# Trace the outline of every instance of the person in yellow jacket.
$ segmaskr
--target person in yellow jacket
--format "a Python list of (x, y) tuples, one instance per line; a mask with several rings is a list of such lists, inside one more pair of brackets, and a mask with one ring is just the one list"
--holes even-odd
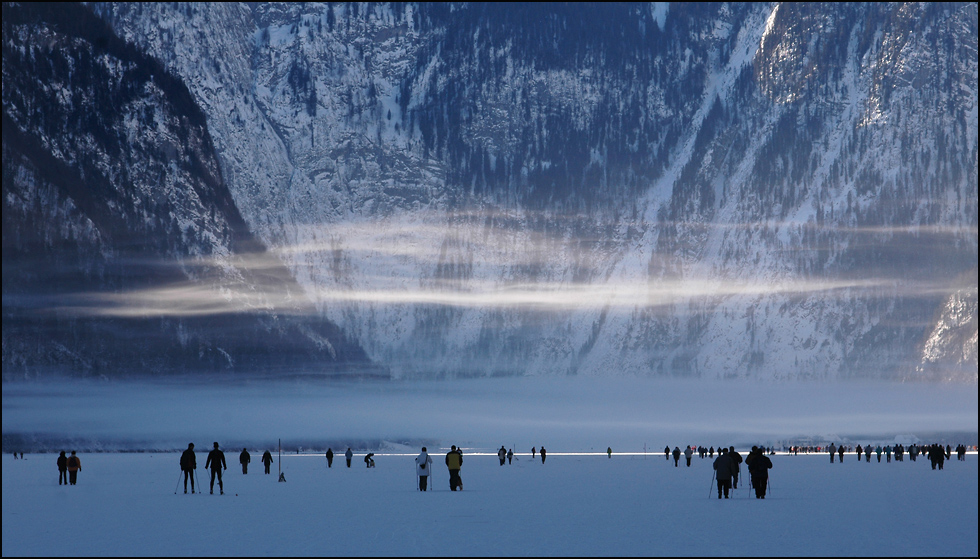
[(445, 462), (449, 470), (450, 478), (450, 487), (451, 491), (456, 491), (458, 487), (461, 491), (462, 487), (462, 483), (459, 472), (463, 461), (462, 453), (458, 450), (456, 446), (452, 445), (450, 451), (446, 454)]
[(76, 451), (71, 451), (71, 454), (67, 461), (67, 466), (69, 477), (69, 485), (76, 485), (77, 479), (77, 474), (81, 469), (80, 459), (76, 456)]

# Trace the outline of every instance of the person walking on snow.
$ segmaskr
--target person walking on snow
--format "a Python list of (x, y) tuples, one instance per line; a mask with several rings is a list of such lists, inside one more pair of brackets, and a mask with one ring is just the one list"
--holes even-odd
[(694, 452), (692, 448), (688, 445), (685, 450), (684, 453), (686, 461), (686, 466), (689, 467), (691, 466), (691, 460)]
[(718, 457), (713, 461), (713, 467), (717, 484), (718, 499), (721, 499), (723, 494), (725, 499), (728, 499), (732, 485), (731, 481), (734, 468), (731, 461), (724, 448), (720, 448)]
[(67, 466), (68, 459), (65, 451), (61, 451), (59, 456), (56, 462), (59, 473), (59, 485), (68, 485)]
[(681, 452), (679, 448), (675, 446), (674, 450), (672, 452), (676, 468), (678, 465)]
[(753, 446), (749, 455), (745, 461), (748, 467), (751, 479), (751, 483), (755, 490), (757, 499), (765, 499), (768, 482), (768, 470), (773, 467), (772, 463), (769, 457), (764, 454), (763, 449)]
[(328, 468), (331, 468), (334, 455), (334, 454), (331, 448), (328, 448), (326, 452), (326, 456), (327, 464)]
[(507, 452), (505, 446), (502, 445), (498, 451), (497, 454), (499, 461), (499, 465), (501, 466), (505, 465), (506, 455), (507, 457)]
[(735, 450), (733, 446), (730, 446), (728, 450), (729, 458), (733, 465), (732, 482), (732, 488), (737, 489), (740, 473), (740, 466), (743, 461), (742, 456)]
[(250, 455), (245, 447), (243, 449), (240, 455), (240, 462), (242, 469), (243, 475), (247, 475), (248, 465), (250, 462)]
[(77, 481), (77, 473), (81, 470), (80, 459), (76, 455), (76, 451), (71, 451), (71, 456), (67, 460), (67, 468), (69, 476), (69, 481), (70, 485), (75, 485)]
[(545, 447), (542, 446), (540, 450), (540, 455), (542, 464), (544, 464), (546, 459), (546, 451)]
[(352, 451), (349, 447), (345, 453), (346, 463), (348, 468), (350, 468), (353, 455)]
[(508, 465), (512, 464), (513, 454), (514, 454), (512, 449), (510, 449), (509, 451), (508, 449), (507, 455)]
[(213, 450), (209, 452), (206, 462), (205, 469), (210, 468), (211, 477), (210, 480), (210, 493), (213, 494), (213, 486), (216, 476), (218, 481), (220, 494), (223, 494), (222, 469), (226, 470), (227, 466), (224, 454), (219, 448), (219, 443), (213, 442)]
[(427, 491), (427, 480), (431, 472), (432, 460), (430, 456), (427, 453), (426, 447), (422, 447), (421, 452), (415, 459), (417, 474), (419, 478), (418, 487), (420, 491)]
[(445, 457), (445, 462), (449, 471), (449, 481), (451, 491), (456, 491), (458, 487), (461, 491), (462, 487), (462, 484), (459, 472), (463, 461), (462, 453), (458, 450), (456, 446), (452, 445), (450, 450)]
[(262, 458), (262, 462), (264, 465), (264, 471), (266, 475), (270, 474), (270, 470), (273, 459), (270, 451), (266, 450), (263, 454)]
[(836, 445), (832, 442), (829, 448), (830, 459), (830, 463), (834, 463), (835, 455), (837, 451), (837, 449)]
[(196, 455), (194, 452), (194, 443), (189, 443), (188, 447), (182, 454), (179, 461), (181, 470), (184, 475), (184, 493), (187, 494), (187, 484), (188, 478), (190, 478), (192, 495), (195, 491), (194, 482), (194, 470), (196, 470)]

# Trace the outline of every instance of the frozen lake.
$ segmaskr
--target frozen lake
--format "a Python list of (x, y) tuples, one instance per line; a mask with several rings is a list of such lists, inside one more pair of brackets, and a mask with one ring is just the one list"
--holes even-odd
[[(661, 455), (566, 455), (550, 452), (546, 465), (521, 452), (511, 465), (499, 466), (495, 455), (465, 453), (462, 474), (465, 491), (450, 493), (443, 449), (431, 449), (435, 467), (429, 493), (417, 492), (413, 455), (377, 455), (377, 468), (366, 469), (358, 453), (350, 470), (339, 456), (328, 471), (323, 455), (284, 454), (264, 476), (258, 460), (263, 449), (250, 449), (253, 461), (248, 476), (237, 466), (239, 449), (226, 449), (225, 496), (175, 493), (179, 477), (178, 453), (135, 454), (127, 453), (82, 454), (78, 486), (58, 486), (55, 454), (26, 455), (26, 461), (2, 456), (2, 555), (7, 556), (163, 555), (222, 556), (332, 555), (441, 556), (586, 555), (863, 556), (867, 555), (978, 556), (978, 456), (948, 461), (943, 471), (932, 471), (927, 460), (858, 463), (850, 453), (841, 464), (830, 464), (826, 455), (773, 456), (770, 497), (757, 501), (743, 484), (730, 501), (713, 497), (711, 460), (695, 457), (691, 467), (676, 467)], [(198, 456), (200, 482), (206, 483), (203, 451)], [(287, 483), (278, 483), (276, 474), (281, 464)], [(211, 447), (199, 439), (198, 449)]]

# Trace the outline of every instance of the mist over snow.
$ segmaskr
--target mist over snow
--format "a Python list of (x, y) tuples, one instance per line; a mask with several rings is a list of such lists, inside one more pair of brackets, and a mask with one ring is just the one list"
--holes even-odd
[(951, 443), (976, 444), (978, 392), (954, 384), (845, 382), (813, 383), (736, 382), (664, 379), (516, 378), (439, 381), (336, 381), (302, 378), (292, 380), (224, 379), (219, 383), (197, 380), (88, 381), (5, 383), (3, 393), (3, 431), (5, 452), (23, 444), (29, 450), (58, 449), (65, 444), (92, 450), (174, 450), (194, 441), (202, 449), (217, 440), (227, 447), (274, 447), (280, 438), (286, 448), (320, 450), (329, 446), (374, 450), (429, 443), (491, 450), (503, 445), (522, 452), (543, 444), (554, 452), (603, 450), (610, 445), (618, 451), (653, 452), (678, 445), (783, 444), (802, 439), (906, 442), (956, 437)]

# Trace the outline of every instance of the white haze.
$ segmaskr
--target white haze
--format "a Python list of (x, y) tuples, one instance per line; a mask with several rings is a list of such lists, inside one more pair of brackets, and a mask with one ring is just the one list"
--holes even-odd
[(610, 445), (618, 451), (660, 451), (665, 446), (777, 443), (800, 437), (833, 440), (910, 441), (943, 433), (974, 433), (966, 444), (976, 444), (978, 398), (975, 386), (854, 382), (812, 383), (733, 382), (669, 379), (569, 378), (509, 378), (444, 381), (332, 381), (320, 379), (266, 380), (222, 379), (221, 385), (199, 380), (22, 382), (3, 385), (3, 435), (17, 434), (38, 440), (72, 440), (83, 446), (108, 450), (184, 448), (191, 441), (206, 449), (213, 440), (229, 446), (271, 446), (281, 438), (285, 446), (321, 449), (327, 444), (376, 448), (380, 445), (425, 442), (491, 449), (504, 445), (523, 451), (545, 444), (552, 452), (602, 450)]

